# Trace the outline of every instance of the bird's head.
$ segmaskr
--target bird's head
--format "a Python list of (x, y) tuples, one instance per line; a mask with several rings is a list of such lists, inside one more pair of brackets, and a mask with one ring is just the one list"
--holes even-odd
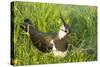
[(64, 22), (63, 22), (62, 26), (60, 28), (61, 31), (67, 34), (71, 33), (70, 32), (70, 30), (69, 25)]
[(68, 24), (67, 25), (63, 18), (61, 11), (59, 9), (60, 18), (62, 23), (63, 23), (61, 27), (60, 26), (60, 31), (64, 34), (69, 34), (70, 32), (70, 28)]
[(61, 26), (58, 34), (59, 34), (59, 38), (62, 39), (62, 38), (70, 33), (70, 28), (68, 24), (66, 24), (66, 23), (62, 17), (61, 16), (62, 24)]

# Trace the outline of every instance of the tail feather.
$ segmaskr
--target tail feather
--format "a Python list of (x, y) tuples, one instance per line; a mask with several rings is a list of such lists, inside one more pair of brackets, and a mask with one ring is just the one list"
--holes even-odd
[(24, 23), (31, 25), (32, 25), (32, 22), (28, 19), (24, 19)]
[(20, 26), (21, 29), (27, 32), (27, 28), (29, 24), (29, 27), (32, 27), (33, 24), (32, 23), (29, 19), (24, 19), (24, 21)]

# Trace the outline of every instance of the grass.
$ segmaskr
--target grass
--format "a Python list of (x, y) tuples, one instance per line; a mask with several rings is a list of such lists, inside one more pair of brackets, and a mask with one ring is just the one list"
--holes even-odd
[[(14, 65), (20, 65), (43, 64), (63, 63), (72, 62), (81, 62), (92, 61), (96, 61), (97, 59), (97, 8), (94, 6), (89, 6), (71, 5), (53, 4), (49, 4), (43, 3), (45, 4), (39, 3), (21, 2), (14, 2), (14, 8), (13, 6), (12, 11), (15, 13), (13, 14), (12, 15), (12, 20), (14, 24), (14, 38), (13, 40), (14, 44), (12, 44), (14, 47), (14, 59), (12, 59), (14, 63)], [(20, 28), (20, 24), (23, 23), (23, 19), (26, 18), (30, 18), (28, 19), (32, 20), (33, 24), (35, 24), (38, 29), (39, 30), (43, 32), (53, 32), (58, 31), (61, 24), (62, 24), (60, 18), (59, 10), (60, 10), (63, 16), (63, 17), (67, 24), (69, 24), (71, 28), (71, 32), (68, 37), (69, 47), (68, 51), (67, 56), (63, 58), (59, 57), (55, 57), (50, 53), (47, 54), (39, 52), (36, 48), (32, 46), (32, 43), (29, 37), (30, 36), (24, 35), (22, 34), (22, 30)]]

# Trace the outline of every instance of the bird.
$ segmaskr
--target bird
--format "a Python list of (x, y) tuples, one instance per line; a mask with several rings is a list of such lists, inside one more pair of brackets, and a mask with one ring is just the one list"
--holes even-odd
[(38, 30), (37, 29), (32, 23), (33, 22), (29, 19), (27, 18), (25, 19), (24, 20), (24, 21), (20, 26), (21, 29), (29, 33), (29, 36), (33, 44), (33, 46), (34, 46), (40, 51), (44, 53), (52, 52), (54, 55), (54, 56), (58, 56), (65, 57), (66, 54), (68, 49), (68, 43), (66, 39), (66, 34), (67, 36), (70, 32), (69, 28), (70, 30), (68, 23), (67, 25), (63, 18), (61, 18), (63, 24), (61, 26), (58, 32), (42, 32)]

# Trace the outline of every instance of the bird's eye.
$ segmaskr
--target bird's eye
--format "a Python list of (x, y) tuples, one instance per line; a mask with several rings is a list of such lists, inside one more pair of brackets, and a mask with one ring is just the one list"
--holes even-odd
[(70, 33), (69, 32), (68, 28), (67, 30), (65, 30), (66, 33)]
[(67, 32), (67, 30), (64, 31)]
[(69, 33), (69, 30), (67, 28), (66, 30), (60, 29), (63, 31), (67, 33)]

